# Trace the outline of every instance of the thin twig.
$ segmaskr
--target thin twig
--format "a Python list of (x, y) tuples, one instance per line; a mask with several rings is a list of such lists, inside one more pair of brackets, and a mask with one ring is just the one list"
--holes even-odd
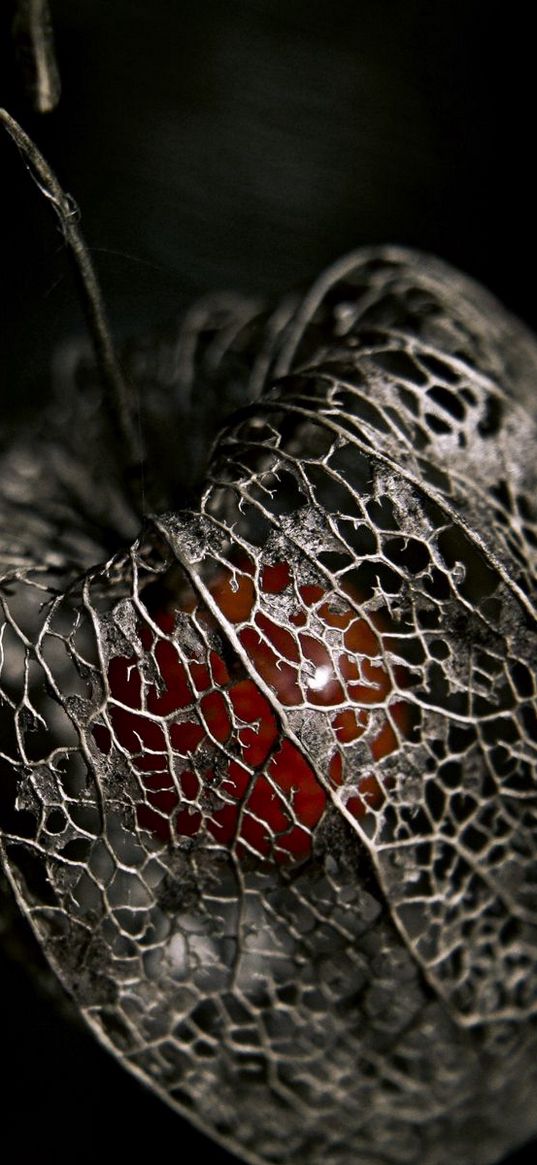
[(113, 343), (101, 290), (91, 258), (79, 225), (79, 211), (76, 203), (61, 187), (55, 175), (34, 143), (8, 112), (0, 107), (0, 121), (21, 152), (31, 174), (42, 193), (50, 202), (59, 220), (63, 236), (73, 258), (82, 294), (85, 309), (102, 377), (109, 390), (109, 406), (112, 419), (121, 443), (124, 465), (132, 484), (141, 484), (143, 457), (132, 409), (132, 393), (123, 375)]
[(12, 33), (15, 49), (25, 88), (36, 112), (47, 113), (53, 110), (59, 101), (61, 93), (61, 83), (55, 55), (49, 5), (47, 0), (17, 0), (12, 26)]

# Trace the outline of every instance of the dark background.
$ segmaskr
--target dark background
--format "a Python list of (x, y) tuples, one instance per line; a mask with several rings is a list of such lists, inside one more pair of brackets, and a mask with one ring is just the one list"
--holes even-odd
[[(21, 97), (8, 42), (9, 3), (0, 14), (0, 99), (33, 135), (82, 210), (84, 230), (95, 257), (117, 335), (135, 332), (172, 318), (193, 296), (222, 286), (272, 296), (311, 279), (327, 263), (359, 244), (390, 241), (432, 250), (478, 278), (537, 329), (535, 193), (531, 169), (535, 140), (533, 37), (520, 8), (474, 0), (348, 0), (225, 0), (52, 0), (64, 94), (59, 110), (39, 121)], [(6, 1159), (90, 1163), (99, 1155), (142, 1165), (151, 1153), (173, 1152), (179, 1159), (203, 1151), (206, 1142), (133, 1081), (87, 1035), (59, 1017), (51, 997), (33, 989), (31, 973), (16, 960), (0, 964), (1, 1049), (8, 1081), (1, 1094), (0, 1135)], [(9, 141), (0, 143), (0, 353), (4, 423), (21, 424), (41, 407), (51, 350), (67, 335), (83, 327), (56, 226)], [(209, 1146), (208, 1159), (215, 1165), (232, 1159)], [(534, 1158), (534, 1152), (512, 1158), (513, 1164)]]

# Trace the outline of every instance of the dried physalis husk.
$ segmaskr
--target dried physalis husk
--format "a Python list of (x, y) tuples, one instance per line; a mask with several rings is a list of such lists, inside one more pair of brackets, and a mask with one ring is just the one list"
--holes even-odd
[[(103, 385), (87, 358), (63, 376), (69, 389), (31, 436), (16, 441), (0, 464), (3, 631), (0, 682), (4, 736), (0, 806), (5, 869), (53, 967), (90, 1024), (121, 1060), (182, 1112), (247, 1161), (314, 1165), (487, 1164), (536, 1131), (535, 656), (535, 341), (477, 286), (438, 262), (403, 250), (380, 248), (353, 254), (330, 270), (303, 299), (259, 318), (247, 302), (214, 298), (189, 314), (176, 336), (133, 343), (126, 357), (149, 442), (149, 467), (165, 499), (137, 537), (132, 485), (114, 454), (116, 438), (102, 406)], [(243, 407), (226, 425), (186, 509), (180, 507), (191, 414), (203, 393), (208, 413), (242, 399)]]

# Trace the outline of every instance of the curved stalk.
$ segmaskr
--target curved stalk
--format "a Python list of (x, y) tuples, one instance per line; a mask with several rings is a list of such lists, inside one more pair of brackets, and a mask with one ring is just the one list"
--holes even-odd
[(58, 218), (64, 239), (73, 260), (82, 300), (101, 374), (108, 389), (108, 405), (113, 425), (120, 443), (125, 474), (137, 493), (144, 494), (143, 479), (143, 454), (132, 407), (132, 389), (125, 379), (114, 346), (102, 293), (91, 257), (79, 225), (80, 215), (76, 202), (64, 191), (54, 173), (32, 140), (13, 117), (0, 107), (0, 121), (19, 149), (30, 173), (44, 196), (48, 199)]

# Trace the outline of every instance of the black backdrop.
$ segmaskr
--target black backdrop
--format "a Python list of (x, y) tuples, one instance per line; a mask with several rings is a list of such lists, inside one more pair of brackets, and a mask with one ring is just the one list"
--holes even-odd
[[(537, 304), (533, 292), (537, 253), (534, 182), (531, 175), (535, 117), (533, 43), (529, 21), (504, 4), (430, 0), (181, 0), (52, 0), (64, 94), (59, 110), (40, 121), (28, 111), (18, 89), (8, 44), (9, 3), (0, 14), (0, 101), (24, 122), (79, 203), (118, 336), (167, 320), (195, 295), (221, 286), (270, 295), (311, 279), (323, 265), (356, 245), (392, 240), (435, 252), (476, 276), (537, 329)], [(126, 1075), (84, 1032), (59, 1019), (52, 1001), (32, 988), (31, 968), (6, 960), (0, 964), (0, 1026), (2, 1057), (7, 1079), (1, 1090), (0, 1140), (6, 1160), (92, 1164), (98, 1156), (143, 1165), (149, 1154), (171, 1152), (180, 1160), (207, 1148), (205, 1141)], [(19, 425), (40, 406), (50, 354), (60, 339), (82, 326), (59, 236), (11, 144), (0, 141), (0, 353), (4, 422)], [(216, 1165), (233, 1159), (209, 1145), (206, 1159)]]

